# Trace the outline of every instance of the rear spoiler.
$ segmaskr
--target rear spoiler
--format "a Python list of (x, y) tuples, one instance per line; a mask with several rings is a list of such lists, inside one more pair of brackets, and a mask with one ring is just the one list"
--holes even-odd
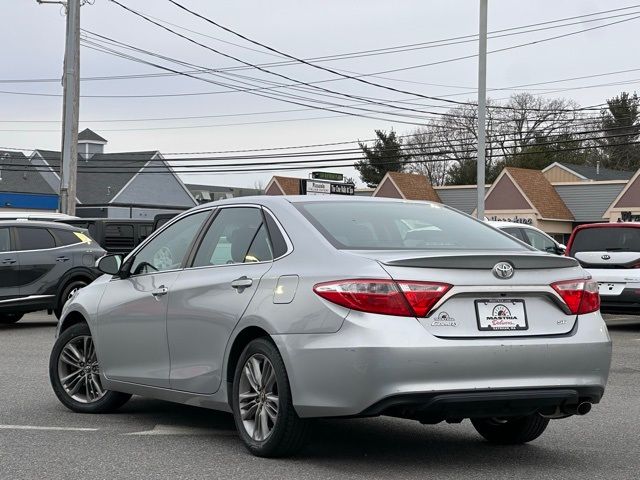
[(569, 268), (579, 266), (579, 262), (573, 258), (560, 256), (507, 254), (505, 255), (454, 255), (407, 258), (382, 262), (385, 265), (403, 267), (438, 268), (451, 269), (475, 269), (480, 270), (491, 269), (499, 262), (504, 261), (510, 263), (517, 269), (536, 269)]

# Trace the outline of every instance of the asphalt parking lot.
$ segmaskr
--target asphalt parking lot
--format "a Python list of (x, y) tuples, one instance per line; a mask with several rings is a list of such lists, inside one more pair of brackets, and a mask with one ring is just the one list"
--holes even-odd
[(248, 454), (238, 438), (230, 415), (191, 407), (135, 397), (117, 413), (106, 415), (79, 415), (66, 410), (55, 398), (48, 381), (47, 362), (53, 340), (55, 321), (44, 314), (31, 314), (16, 325), (0, 327), (0, 479), (133, 479), (266, 478), (289, 479), (371, 478), (490, 478), (637, 479), (640, 465), (640, 322), (632, 318), (616, 317), (609, 328), (614, 344), (613, 364), (607, 391), (603, 400), (589, 415), (552, 422), (546, 433), (536, 441), (523, 447), (497, 447), (483, 442), (467, 420), (459, 425), (423, 426), (416, 422), (387, 418), (318, 421), (309, 446), (297, 458), (278, 460), (259, 459)]

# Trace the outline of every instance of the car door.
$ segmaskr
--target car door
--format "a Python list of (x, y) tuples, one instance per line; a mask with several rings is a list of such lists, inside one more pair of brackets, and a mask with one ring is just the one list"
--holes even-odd
[(208, 210), (194, 213), (181, 218), (154, 236), (126, 261), (124, 278), (114, 277), (107, 285), (98, 307), (97, 349), (104, 374), (110, 379), (158, 387), (169, 387), (169, 356), (166, 329), (166, 314), (168, 294), (183, 267), (194, 240), (206, 219), (212, 213)]
[(47, 228), (31, 226), (21, 226), (15, 227), (16, 241), (18, 249), (20, 296), (48, 295), (54, 298), (57, 293), (58, 284), (60, 279), (68, 269), (72, 267), (72, 258), (64, 252), (64, 249), (56, 248), (55, 238)]
[(167, 327), (171, 364), (171, 385), (173, 389), (203, 394), (211, 394), (218, 390), (221, 383), (224, 352), (231, 334), (256, 292), (261, 278), (271, 267), (273, 258), (272, 249), (262, 211), (259, 207), (229, 207), (220, 209), (210, 225), (203, 235), (189, 268), (182, 271), (171, 289), (167, 317)]
[(19, 296), (19, 265), (18, 254), (12, 246), (11, 233), (10, 227), (0, 227), (0, 300), (8, 300)]

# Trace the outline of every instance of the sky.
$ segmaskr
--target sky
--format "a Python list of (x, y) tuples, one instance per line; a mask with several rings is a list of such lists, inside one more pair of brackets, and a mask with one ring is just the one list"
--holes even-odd
[[(252, 149), (370, 139), (377, 128), (408, 134), (416, 127), (397, 122), (405, 117), (385, 115), (377, 119), (347, 116), (233, 90), (219, 85), (220, 77), (201, 75), (209, 82), (178, 75), (150, 78), (89, 80), (97, 77), (164, 72), (151, 66), (81, 47), (81, 94), (80, 129), (90, 128), (108, 140), (105, 152), (158, 150), (172, 158), (171, 153)], [(479, 0), (322, 0), (220, 1), (176, 0), (187, 7), (239, 33), (300, 59), (449, 39), (478, 33)], [(490, 89), (640, 68), (635, 56), (640, 10), (633, 1), (591, 0), (489, 0), (488, 29), (493, 31), (636, 5), (637, 8), (574, 20), (576, 25), (488, 40), (489, 51), (585, 29), (620, 20), (625, 22), (566, 37), (488, 55), (487, 85)], [(64, 48), (65, 20), (60, 5), (40, 5), (34, 0), (2, 0), (0, 40), (0, 147), (60, 150), (62, 97), (23, 95), (17, 93), (60, 95)], [(198, 66), (215, 69), (241, 66), (238, 62), (210, 50), (214, 49), (253, 65), (280, 60), (273, 54), (180, 9), (167, 0), (118, 0), (124, 5), (165, 23), (169, 27), (211, 48), (203, 48), (153, 25), (107, 0), (93, 0), (81, 8), (82, 29)], [(466, 56), (470, 58), (366, 78), (381, 85), (429, 96), (460, 94), (452, 99), (476, 102), (478, 42), (474, 41), (389, 54), (316, 63), (354, 75), (369, 74)], [(407, 100), (432, 106), (435, 102), (348, 79), (300, 63), (268, 69), (297, 81), (318, 82), (324, 88), (349, 95), (373, 97), (383, 102)], [(582, 106), (598, 104), (624, 90), (635, 91), (639, 71), (560, 83), (533, 88), (574, 88), (560, 93), (531, 90), (548, 98), (559, 96), (573, 98)], [(266, 185), (274, 173), (182, 174), (184, 182), (249, 187)], [(286, 84), (292, 82), (252, 68), (233, 73)], [(140, 98), (97, 98), (90, 95), (162, 95), (181, 93), (208, 93), (204, 95)], [(156, 58), (144, 57), (177, 70), (189, 70)], [(626, 15), (595, 22), (578, 23), (588, 19), (617, 15)], [(488, 92), (491, 98), (505, 98), (510, 91)], [(352, 168), (333, 168), (349, 176), (358, 177)], [(357, 103), (349, 98), (329, 99), (338, 104)], [(305, 177), (308, 170), (280, 174)], [(286, 90), (290, 94), (312, 96), (307, 92)], [(629, 82), (623, 85), (593, 86), (613, 82)], [(364, 108), (386, 110), (375, 104)]]

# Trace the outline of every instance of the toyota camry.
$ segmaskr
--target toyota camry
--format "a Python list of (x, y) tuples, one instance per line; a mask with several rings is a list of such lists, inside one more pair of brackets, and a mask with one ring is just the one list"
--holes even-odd
[(541, 436), (550, 420), (586, 414), (603, 396), (610, 365), (611, 343), (599, 310), (598, 286), (574, 259), (542, 253), (479, 221), (438, 203), (336, 196), (264, 197), (230, 199), (199, 206), (173, 219), (123, 259), (115, 254), (103, 257), (97, 265), (104, 275), (74, 294), (64, 307), (48, 369), (55, 394), (72, 411), (97, 413), (113, 411), (135, 394), (231, 412), (243, 443), (257, 456), (290, 455), (303, 446), (312, 419), (321, 417), (370, 417), (384, 415), (413, 419), (424, 424), (470, 422), (489, 443), (522, 444)]

